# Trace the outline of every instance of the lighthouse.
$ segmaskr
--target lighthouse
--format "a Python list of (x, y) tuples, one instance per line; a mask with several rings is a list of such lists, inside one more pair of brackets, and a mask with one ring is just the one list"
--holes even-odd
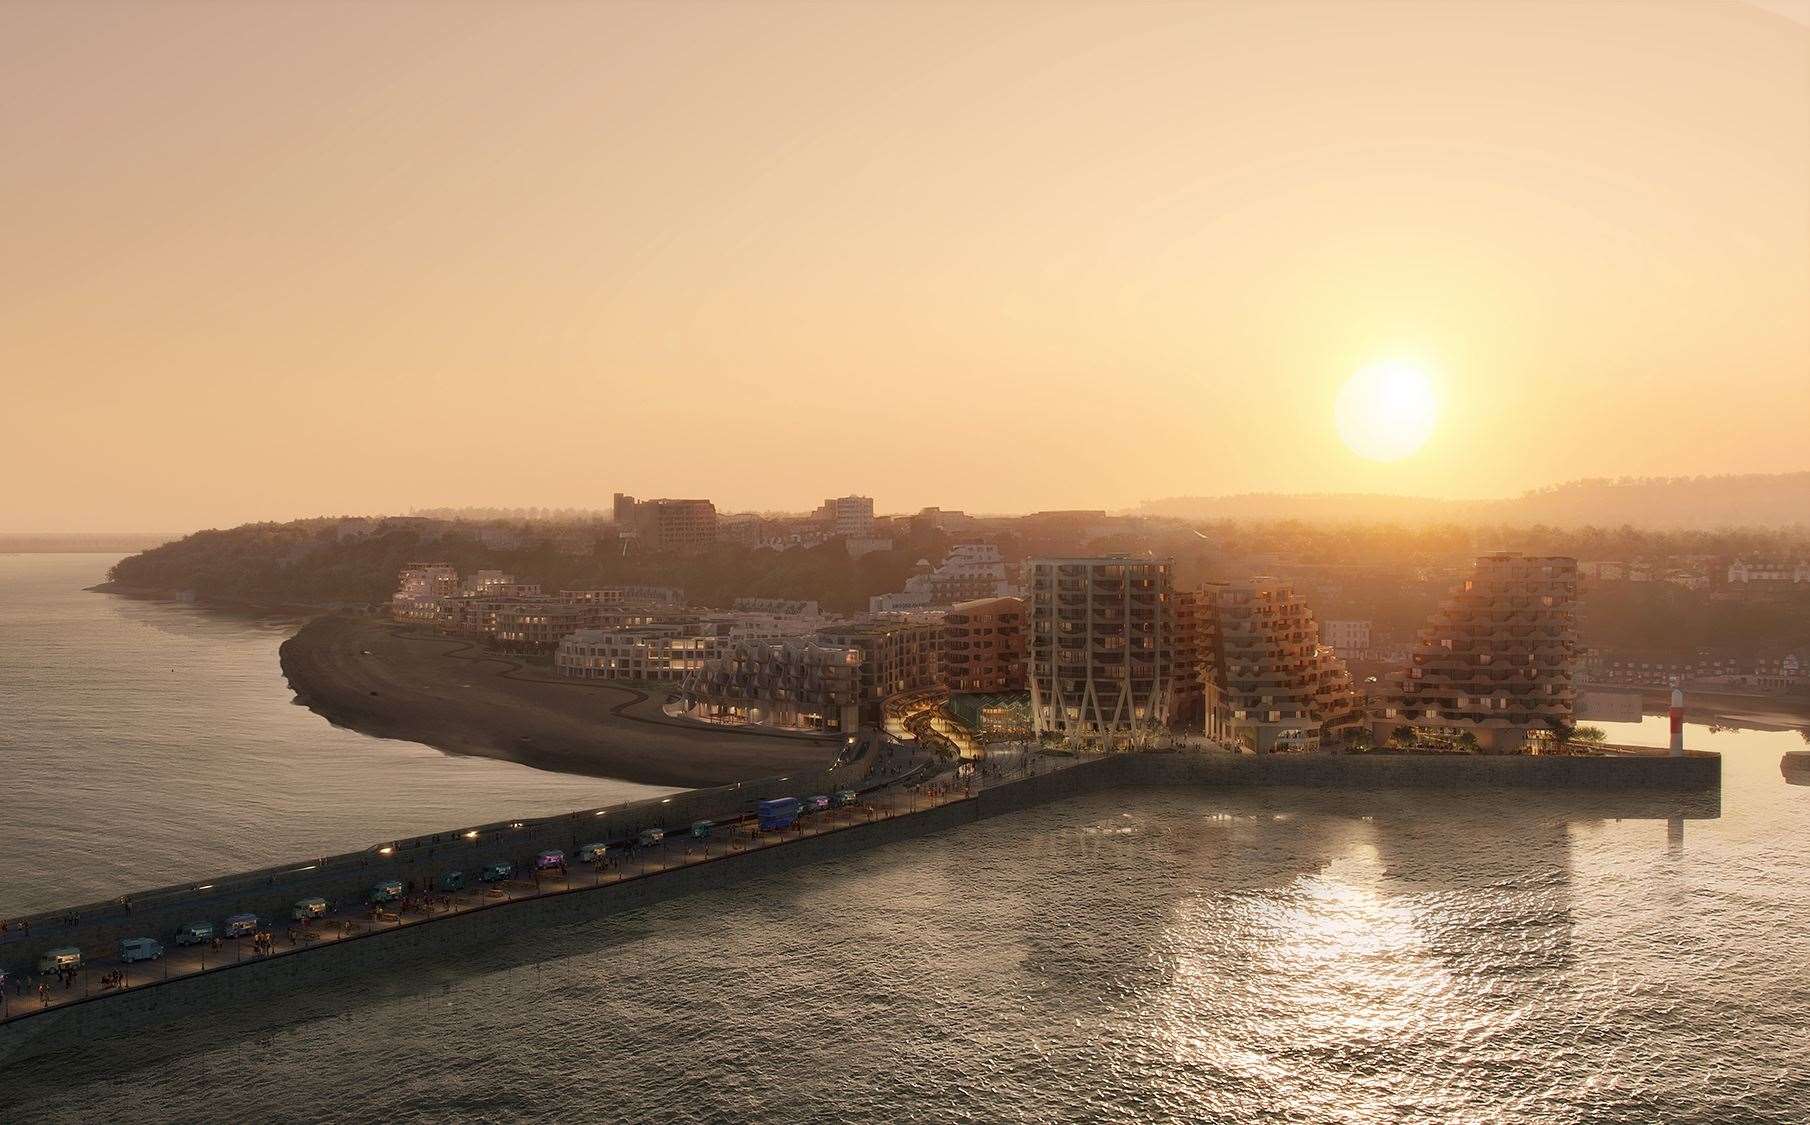
[(1670, 732), (1670, 756), (1681, 757), (1685, 755), (1683, 728), (1684, 704), (1684, 693), (1680, 687), (1674, 687), (1671, 693), (1669, 712)]

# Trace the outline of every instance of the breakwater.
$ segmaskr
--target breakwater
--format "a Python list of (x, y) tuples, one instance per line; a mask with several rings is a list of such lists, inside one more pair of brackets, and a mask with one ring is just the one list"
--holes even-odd
[[(680, 895), (737, 886), (834, 857), (1051, 801), (1109, 789), (1164, 786), (1476, 790), (1531, 788), (1549, 791), (1553, 814), (1574, 817), (1713, 817), (1719, 814), (1720, 759), (1712, 754), (1678, 758), (1505, 758), (1411, 755), (1257, 757), (1194, 753), (1121, 755), (1081, 761), (869, 819), (851, 819), (780, 843), (712, 854), (655, 872), (587, 884), (581, 879), (552, 890), (502, 900), (243, 960), (32, 1011), (29, 1001), (0, 1027), (0, 1061), (79, 1047), (109, 1037), (192, 1019), (212, 1008), (249, 1004), (324, 982), (453, 957), (543, 928), (584, 922)], [(689, 819), (738, 815), (760, 797), (848, 787), (851, 773), (869, 774), (868, 760), (820, 776), (783, 778), (530, 822), (510, 822), (396, 842), (324, 861), (309, 862), (130, 898), (131, 913), (90, 916), (60, 930), (57, 914), (42, 916), (28, 939), (4, 946), (9, 968), (49, 947), (76, 944), (93, 954), (129, 932), (163, 936), (185, 921), (246, 909), (285, 918), (289, 902), (309, 894), (357, 899), (373, 882), (388, 877), (421, 879), (439, 869), (470, 868), (499, 854), (515, 857), (654, 827), (682, 827)]]

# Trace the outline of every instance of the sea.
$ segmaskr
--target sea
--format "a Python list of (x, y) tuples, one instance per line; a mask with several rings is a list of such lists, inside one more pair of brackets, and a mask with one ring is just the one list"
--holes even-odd
[[(583, 925), (530, 933), (456, 965), (411, 967), (244, 1011), (205, 1014), (190, 1029), (0, 1069), (0, 1121), (266, 1121), (1547, 1122), (1810, 1122), (1810, 786), (1787, 784), (1780, 757), (1810, 744), (1799, 730), (1688, 725), (1689, 744), (1725, 755), (1719, 817), (1604, 820), (1564, 813), (1538, 794), (1126, 790), (1053, 805)], [(293, 704), (276, 668), (276, 646), (294, 623), (86, 593), (109, 559), (0, 555), (0, 913), (355, 845), (408, 831), (596, 803), (639, 791), (340, 732)], [(1664, 718), (1606, 725), (1614, 740), (1664, 744)]]

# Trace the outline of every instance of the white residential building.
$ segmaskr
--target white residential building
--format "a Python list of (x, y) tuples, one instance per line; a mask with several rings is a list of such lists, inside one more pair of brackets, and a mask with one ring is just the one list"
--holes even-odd
[(1730, 584), (1764, 582), (1799, 583), (1810, 583), (1810, 561), (1758, 560), (1751, 561), (1738, 559), (1728, 567), (1727, 579)]
[(580, 629), (561, 639), (555, 654), (555, 666), (558, 674), (575, 678), (653, 682), (677, 682), (702, 670), (706, 659), (722, 651), (731, 640), (693, 624), (668, 625), (656, 624), (609, 629)]
[(970, 542), (955, 545), (941, 563), (932, 568), (927, 560), (920, 560), (916, 574), (907, 579), (903, 591), (870, 597), (870, 612), (881, 613), (950, 606), (962, 602), (1013, 595), (1012, 585), (998, 547), (990, 543)]
[(1371, 645), (1371, 634), (1372, 622), (1367, 619), (1332, 619), (1319, 622), (1320, 640), (1331, 647), (1342, 657), (1348, 658), (1353, 654), (1368, 651)]

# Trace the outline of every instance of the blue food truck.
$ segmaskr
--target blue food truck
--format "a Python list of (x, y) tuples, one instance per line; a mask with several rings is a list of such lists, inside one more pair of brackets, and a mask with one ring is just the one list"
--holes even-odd
[(758, 826), (763, 831), (782, 830), (795, 824), (803, 803), (797, 797), (784, 797), (760, 801), (758, 807)]

